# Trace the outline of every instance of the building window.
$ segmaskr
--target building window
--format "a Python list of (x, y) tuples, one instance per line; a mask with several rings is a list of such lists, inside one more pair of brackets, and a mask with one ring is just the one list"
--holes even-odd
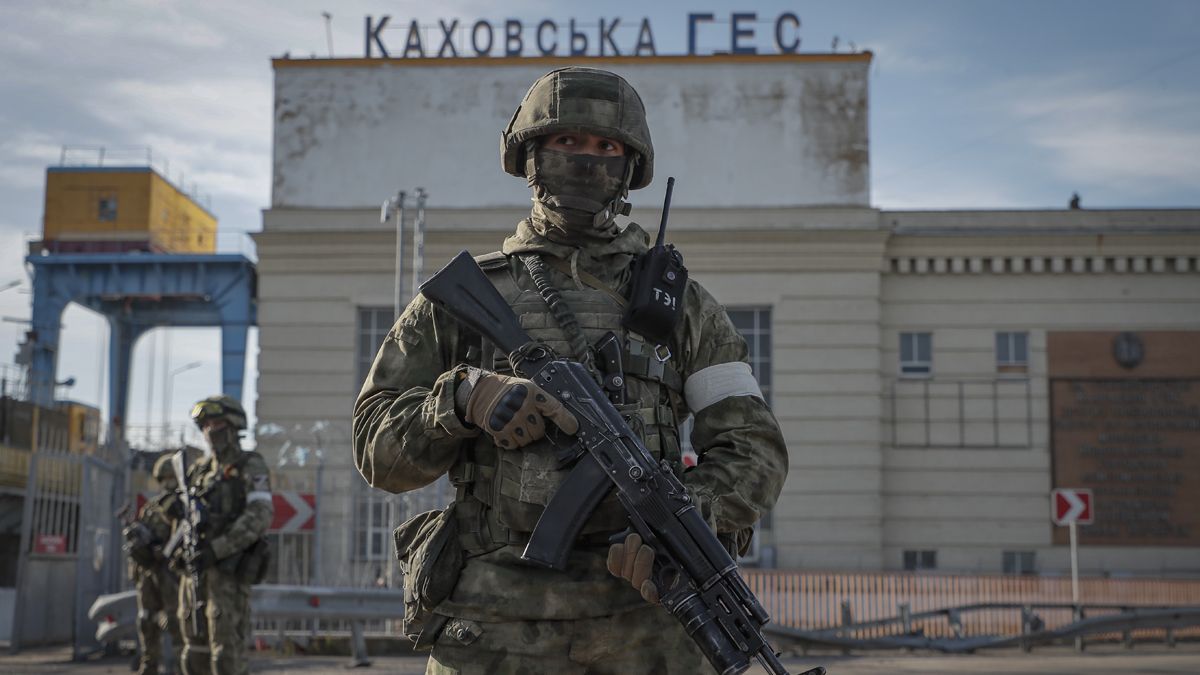
[(997, 373), (1026, 373), (1028, 369), (1028, 332), (996, 332), (996, 355)]
[(899, 334), (900, 340), (900, 374), (912, 376), (929, 375), (932, 371), (932, 334), (927, 332), (903, 332)]
[(764, 399), (769, 405), (771, 401), (771, 308), (737, 308), (727, 310), (728, 315), (737, 330), (747, 342), (750, 365), (762, 391)]
[(1002, 566), (1004, 574), (1021, 575), (1032, 575), (1036, 574), (1035, 563), (1035, 551), (1002, 551)]
[(354, 550), (356, 559), (371, 561), (385, 560), (389, 553), (388, 503), (383, 498), (370, 492), (364, 491), (355, 497)]
[(905, 571), (933, 570), (937, 568), (937, 560), (936, 550), (905, 550), (903, 553), (903, 562)]
[(117, 199), (116, 195), (107, 195), (99, 198), (98, 203), (98, 220), (102, 222), (114, 222), (117, 217)]
[(357, 376), (356, 391), (363, 383), (378, 351), (384, 339), (394, 324), (393, 307), (358, 307), (357, 342)]

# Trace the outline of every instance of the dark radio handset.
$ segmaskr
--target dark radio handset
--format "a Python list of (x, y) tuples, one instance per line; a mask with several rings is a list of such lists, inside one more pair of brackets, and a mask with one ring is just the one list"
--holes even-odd
[(671, 244), (664, 244), (665, 233), (675, 178), (668, 177), (664, 205), (659, 229), (655, 245), (635, 261), (633, 273), (633, 288), (622, 324), (630, 330), (643, 336), (658, 345), (657, 351), (660, 359), (665, 361), (671, 355), (666, 347), (681, 314), (688, 275), (681, 253)]

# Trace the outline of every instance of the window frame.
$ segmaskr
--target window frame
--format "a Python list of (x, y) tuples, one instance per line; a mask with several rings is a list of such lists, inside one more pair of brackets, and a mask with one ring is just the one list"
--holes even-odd
[[(385, 338), (395, 323), (394, 306), (360, 305), (356, 307), (355, 339), (355, 369), (356, 377), (355, 394), (364, 382), (376, 355)], [(374, 347), (366, 348), (365, 342), (369, 342)]]
[[(773, 347), (774, 341), (773, 328), (773, 308), (769, 305), (733, 305), (725, 307), (726, 313), (738, 334), (747, 342), (748, 358), (755, 378), (763, 395), (764, 401), (770, 406), (773, 386)], [(739, 324), (738, 318), (747, 315), (753, 318), (752, 325), (744, 329)]]
[[(391, 544), (389, 512), (389, 505), (386, 499), (364, 488), (356, 491), (354, 498), (353, 523), (351, 547), (353, 559), (357, 561), (374, 562), (386, 561), (390, 559), (391, 551)], [(373, 551), (374, 535), (379, 535), (379, 551)]]
[[(933, 333), (929, 331), (898, 331), (898, 342), (897, 367), (899, 377), (918, 379), (933, 377)], [(922, 337), (925, 341), (926, 359), (921, 359)], [(906, 338), (911, 338), (910, 349), (906, 349)], [(910, 358), (905, 360), (905, 351), (909, 352)]]
[(1036, 550), (1003, 550), (1002, 555), (1001, 568), (1003, 574), (1018, 576), (1038, 576)]
[[(1029, 363), (1029, 331), (996, 331), (994, 335), (994, 355), (996, 372), (1002, 374), (1015, 374), (1020, 375), (1028, 373)], [(1020, 344), (1023, 358), (1018, 359), (1016, 353)]]
[(905, 571), (919, 572), (926, 571), (935, 571), (938, 569), (937, 564), (937, 549), (904, 549), (902, 552), (902, 566)]

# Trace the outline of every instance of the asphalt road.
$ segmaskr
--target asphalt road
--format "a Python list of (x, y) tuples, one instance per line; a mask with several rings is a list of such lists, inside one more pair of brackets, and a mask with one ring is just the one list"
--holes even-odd
[[(824, 665), (831, 675), (882, 675), (900, 673), (995, 675), (1200, 675), (1200, 643), (1183, 643), (1173, 649), (1153, 644), (1139, 645), (1132, 652), (1118, 645), (1091, 646), (1085, 654), (1077, 654), (1065, 647), (1040, 648), (1029, 654), (1016, 650), (991, 651), (984, 654), (959, 656), (891, 653), (878, 653), (844, 656), (839, 653), (819, 654), (784, 659), (792, 673), (800, 672), (814, 665)], [(130, 672), (128, 657), (110, 657), (72, 664), (69, 649), (41, 649), (0, 656), (0, 673), (13, 674), (123, 675)], [(348, 657), (277, 657), (255, 652), (251, 658), (251, 672), (258, 673), (313, 675), (347, 675)], [(370, 668), (356, 669), (352, 672), (418, 675), (424, 672), (424, 659), (415, 657), (377, 657)], [(754, 667), (747, 675), (763, 675), (763, 670)]]

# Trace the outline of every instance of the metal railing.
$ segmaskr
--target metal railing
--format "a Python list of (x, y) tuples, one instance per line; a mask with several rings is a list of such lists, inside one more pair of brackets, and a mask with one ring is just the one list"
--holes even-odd
[[(1159, 631), (1167, 646), (1174, 646), (1177, 636), (1195, 637), (1200, 634), (1200, 606), (1182, 607), (1139, 607), (1104, 605), (1086, 605), (990, 603), (948, 608), (913, 614), (905, 603), (897, 607), (897, 616), (872, 622), (851, 623), (835, 629), (808, 631), (770, 624), (766, 630), (775, 636), (797, 641), (803, 649), (811, 645), (838, 646), (847, 651), (851, 649), (925, 649), (953, 653), (970, 653), (979, 649), (1019, 646), (1028, 653), (1036, 645), (1074, 640), (1076, 651), (1084, 651), (1084, 638), (1108, 640), (1118, 637), (1131, 650), (1137, 633), (1144, 639)], [(1008, 612), (1019, 619), (1019, 628), (1000, 635), (966, 635), (963, 628), (964, 618), (976, 612)], [(1055, 627), (1048, 627), (1038, 611), (1070, 611), (1075, 620)], [(954, 634), (950, 637), (930, 635), (917, 623), (945, 625)]]
[(211, 211), (211, 194), (201, 193), (196, 182), (187, 183), (185, 175), (181, 170), (173, 180), (170, 176), (170, 159), (160, 154), (156, 155), (151, 146), (62, 145), (60, 152), (59, 166), (148, 166), (170, 181), (175, 187), (195, 201)]
[[(906, 605), (914, 618), (912, 626), (926, 636), (943, 637), (1015, 634), (1021, 630), (1021, 617), (1006, 608), (1037, 603), (1061, 607), (1041, 617), (1047, 629), (1061, 628), (1074, 620), (1070, 577), (945, 575), (920, 573), (866, 573), (846, 574), (747, 569), (742, 571), (752, 591), (760, 598), (774, 625), (802, 631), (824, 631), (858, 623), (858, 638), (882, 637), (890, 633), (883, 623), (894, 621), (900, 605)], [(1200, 579), (1136, 579), (1080, 578), (1080, 596), (1088, 606), (1151, 607), (1200, 606)], [(954, 607), (979, 607), (963, 618), (958, 631), (942, 618), (919, 619), (923, 614)]]
[(946, 378), (897, 378), (887, 381), (885, 391), (892, 446), (899, 448), (1026, 448), (1033, 445), (1033, 392), (1030, 378)]
[[(343, 588), (310, 586), (260, 585), (252, 587), (250, 600), (252, 616), (257, 624), (265, 619), (327, 622), (344, 621), (349, 624), (353, 665), (368, 665), (369, 661), (365, 641), (367, 624), (402, 617), (404, 613), (403, 590), (371, 588)], [(88, 617), (97, 624), (96, 639), (100, 643), (133, 638), (137, 614), (136, 591), (126, 591), (98, 597), (89, 609)], [(278, 631), (282, 633), (284, 624), (280, 621)]]

